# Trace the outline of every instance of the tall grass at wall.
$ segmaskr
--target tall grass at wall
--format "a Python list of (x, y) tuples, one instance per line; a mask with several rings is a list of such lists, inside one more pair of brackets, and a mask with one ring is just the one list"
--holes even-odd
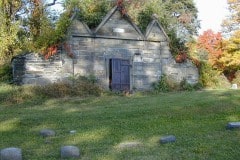
[(43, 99), (55, 98), (74, 97), (81, 97), (96, 96), (100, 96), (103, 92), (102, 88), (99, 85), (98, 86), (94, 77), (84, 77), (80, 76), (77, 78), (73, 80), (75, 81), (61, 82), (39, 86), (33, 86), (29, 85), (19, 86), (2, 82), (0, 84), (1, 89), (0, 92), (0, 102), (3, 102), (7, 104), (17, 104), (22, 103), (26, 101), (33, 101), (37, 102), (42, 100)]
[(204, 86), (200, 83), (193, 84), (189, 84), (186, 79), (183, 79), (180, 83), (176, 83), (174, 79), (170, 76), (164, 75), (162, 75), (159, 81), (156, 82), (152, 84), (153, 89), (155, 93), (159, 93), (173, 91), (194, 91), (201, 90), (203, 87)]

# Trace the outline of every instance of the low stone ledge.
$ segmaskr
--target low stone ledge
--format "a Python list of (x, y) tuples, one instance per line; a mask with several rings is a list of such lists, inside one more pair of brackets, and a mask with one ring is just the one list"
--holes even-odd
[(63, 146), (63, 148), (62, 146), (60, 150), (61, 154), (61, 158), (79, 158), (80, 156), (80, 151), (78, 147), (74, 146)]
[(172, 143), (176, 141), (176, 137), (172, 135), (167, 136), (161, 137), (159, 142), (162, 144), (168, 143)]
[(22, 150), (19, 148), (9, 147), (11, 148), (6, 148), (0, 151), (0, 160), (22, 160)]

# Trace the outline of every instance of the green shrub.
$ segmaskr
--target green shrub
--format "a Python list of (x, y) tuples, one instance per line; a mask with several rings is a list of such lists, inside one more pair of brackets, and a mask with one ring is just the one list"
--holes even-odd
[(160, 80), (158, 82), (154, 83), (153, 82), (153, 87), (154, 91), (158, 92), (156, 93), (162, 92), (177, 91), (181, 90), (179, 91), (188, 91), (199, 90), (203, 88), (202, 84), (200, 83), (193, 84), (189, 84), (186, 79), (184, 79), (179, 83), (181, 84), (177, 83), (176, 82), (171, 76), (162, 75)]
[(167, 77), (167, 76), (163, 74), (158, 82), (156, 82), (152, 84), (154, 91), (159, 92), (166, 92), (170, 91), (170, 87), (171, 88), (168, 82)]
[(231, 88), (230, 87), (231, 85), (227, 78), (222, 74), (221, 73), (220, 71), (213, 69), (211, 65), (205, 62), (201, 62), (200, 71), (200, 78), (199, 80), (201, 84), (204, 88), (221, 89)]
[(217, 88), (223, 89), (227, 89), (231, 87), (231, 84), (225, 75), (221, 74), (218, 76), (218, 83)]
[(183, 79), (180, 83), (180, 90), (186, 91), (190, 91), (199, 90), (203, 88), (203, 85), (202, 87), (201, 83), (192, 84), (188, 83), (186, 79)]
[(209, 65), (209, 64), (205, 62), (201, 62), (200, 71), (200, 83), (205, 87), (209, 88), (214, 87), (215, 89), (215, 85), (216, 86), (218, 82), (217, 77), (219, 75), (218, 71), (212, 69), (211, 65)]
[(211, 65), (205, 62), (201, 62), (200, 71), (200, 78), (199, 80), (203, 87), (208, 88), (228, 88), (230, 87), (230, 83), (229, 82), (225, 76), (221, 74), (221, 72), (212, 68)]
[(181, 90), (193, 91), (194, 90), (194, 86), (193, 85), (188, 83), (186, 80), (187, 79), (183, 79), (180, 83), (180, 86)]
[(1, 65), (0, 68), (0, 82), (10, 82), (12, 78), (12, 69), (10, 65), (4, 64), (5, 65)]

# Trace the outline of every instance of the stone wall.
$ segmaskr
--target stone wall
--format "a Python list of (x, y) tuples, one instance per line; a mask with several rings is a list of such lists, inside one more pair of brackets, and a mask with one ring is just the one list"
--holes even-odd
[(67, 52), (64, 50), (60, 50), (58, 54), (46, 61), (42, 56), (33, 53), (24, 55), (14, 58), (13, 62), (14, 80), (17, 84), (39, 84), (41, 85), (65, 80), (77, 75), (95, 75), (104, 88), (108, 89), (109, 81), (109, 61), (111, 58), (130, 59), (131, 65), (130, 74), (131, 88), (142, 90), (150, 89), (152, 83), (158, 81), (162, 74), (170, 75), (178, 84), (185, 78), (189, 83), (193, 84), (198, 82), (198, 69), (189, 61), (182, 63), (176, 63), (168, 49), (167, 44), (161, 43), (161, 50), (157, 44), (152, 43), (154, 42), (134, 41), (123, 42), (125, 40), (99, 39), (80, 37), (75, 37), (68, 43), (73, 43), (74, 54), (74, 58), (69, 57)]
[(177, 83), (180, 83), (184, 78), (190, 84), (194, 84), (198, 83), (199, 75), (198, 68), (189, 60), (183, 63), (176, 63), (175, 59), (172, 56), (170, 52), (170, 49), (167, 42), (162, 42), (161, 45), (162, 46), (161, 49), (162, 73), (168, 76)]
[(62, 80), (64, 76), (63, 65), (61, 57), (60, 58), (61, 54), (54, 56), (54, 59), (45, 60), (43, 57), (38, 54), (34, 53), (30, 53), (32, 54), (27, 54), (19, 56), (14, 58), (12, 62), (13, 68), (13, 81), (17, 84), (35, 84), (44, 85), (44, 84), (57, 82)]
[(179, 84), (184, 78), (190, 83), (196, 83), (198, 80), (198, 70), (190, 61), (180, 64), (176, 63), (171, 55), (167, 36), (159, 23), (155, 20), (152, 21), (147, 28), (145, 36), (143, 35), (139, 29), (127, 18), (123, 18), (115, 6), (103, 20), (101, 24), (94, 31), (89, 29), (84, 23), (78, 20), (74, 19), (68, 31), (67, 39), (59, 49), (57, 54), (51, 57), (47, 60), (40, 55), (31, 53), (16, 57), (12, 60), (14, 81), (18, 84), (38, 84), (42, 85), (56, 82), (63, 81), (77, 75), (87, 76), (90, 75), (95, 75), (101, 85), (107, 89), (109, 88), (110, 64), (111, 59), (119, 59), (128, 60), (130, 63), (130, 89), (147, 90), (151, 89), (152, 83), (158, 81), (163, 73), (170, 76)]
[[(87, 75), (92, 74), (96, 76), (101, 82), (105, 88), (108, 87), (109, 81), (109, 61), (113, 58), (126, 59), (130, 60), (131, 65), (130, 74), (131, 87), (141, 89), (149, 89), (152, 83), (158, 80), (161, 75), (161, 56), (159, 51), (160, 49), (160, 44), (156, 42), (149, 42), (129, 40), (113, 39), (99, 38), (91, 39), (84, 37), (76, 36), (72, 38), (66, 43), (72, 44), (74, 52), (74, 75)], [(65, 52), (64, 55), (68, 55)]]

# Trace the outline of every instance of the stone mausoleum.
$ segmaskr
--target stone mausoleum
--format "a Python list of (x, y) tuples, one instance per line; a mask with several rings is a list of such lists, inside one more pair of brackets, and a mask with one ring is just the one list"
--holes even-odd
[(163, 74), (169, 76), (179, 84), (184, 78), (189, 83), (193, 84), (198, 82), (198, 69), (194, 66), (190, 60), (183, 63), (176, 63), (170, 51), (169, 44), (169, 39), (157, 19), (153, 18), (146, 30), (144, 35), (139, 29), (131, 20), (128, 15), (123, 15), (116, 5), (105, 17), (95, 30), (90, 30), (88, 26), (83, 22), (75, 17), (72, 18), (72, 23), (68, 30), (67, 39), (59, 49), (56, 55), (46, 59), (39, 54), (31, 53), (18, 56), (14, 58), (12, 62), (13, 68), (13, 79), (16, 84), (31, 84), (42, 85), (62, 81), (77, 75), (86, 76), (93, 75), (98, 79), (98, 83), (105, 89), (120, 90), (130, 90), (134, 89), (141, 90), (151, 90), (153, 82), (157, 82)]

